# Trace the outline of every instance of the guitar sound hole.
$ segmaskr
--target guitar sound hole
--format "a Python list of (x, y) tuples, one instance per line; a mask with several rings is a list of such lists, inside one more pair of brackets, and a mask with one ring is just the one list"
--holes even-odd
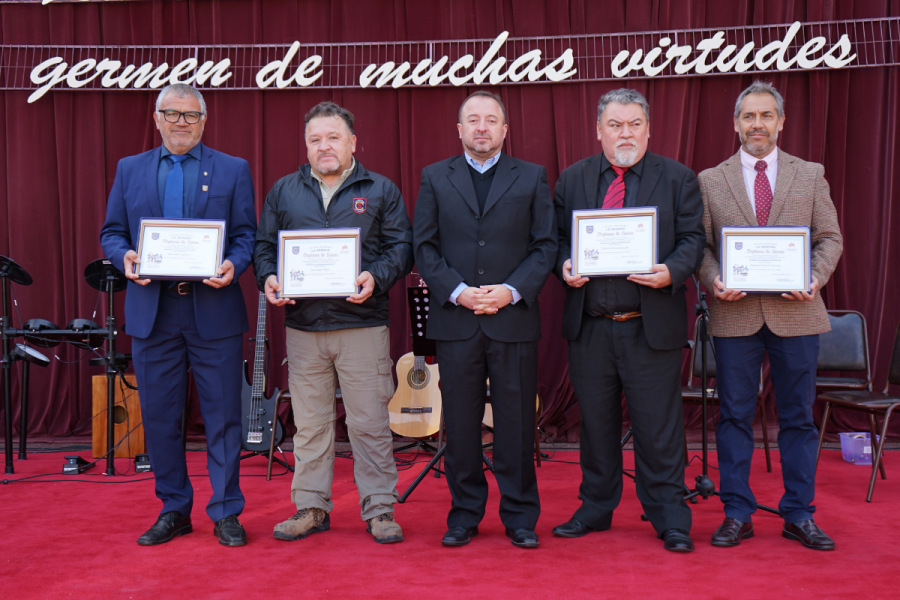
[(426, 369), (422, 370), (418, 369), (413, 369), (409, 371), (407, 379), (411, 388), (416, 389), (422, 389), (426, 387), (430, 379), (430, 372)]

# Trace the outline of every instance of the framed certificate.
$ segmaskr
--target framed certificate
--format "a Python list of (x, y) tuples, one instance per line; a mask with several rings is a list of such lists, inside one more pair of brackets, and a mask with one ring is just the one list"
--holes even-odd
[(142, 218), (140, 222), (140, 231), (137, 252), (141, 261), (136, 267), (135, 272), (142, 278), (186, 281), (213, 278), (217, 276), (216, 272), (223, 260), (226, 231), (226, 222), (222, 220), (190, 219), (158, 219)]
[(572, 275), (585, 277), (608, 276), (622, 276), (651, 273), (653, 265), (658, 263), (658, 212), (656, 206), (615, 209), (576, 210), (572, 212), (572, 242), (571, 251)]
[(278, 233), (277, 279), (282, 289), (278, 297), (285, 298), (344, 297), (358, 293), (359, 289), (355, 282), (360, 273), (360, 228), (329, 228), (327, 229), (283, 230)]
[(727, 288), (750, 293), (788, 293), (792, 291), (809, 291), (811, 283), (810, 240), (810, 229), (806, 227), (721, 227), (720, 244), (721, 279)]

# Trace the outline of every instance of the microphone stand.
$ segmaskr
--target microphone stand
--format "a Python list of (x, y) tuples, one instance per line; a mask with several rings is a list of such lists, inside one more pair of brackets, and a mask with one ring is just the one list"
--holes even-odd
[[(702, 473), (695, 478), (696, 486), (683, 498), (687, 501), (695, 502), (698, 496), (705, 500), (714, 495), (722, 496), (717, 490), (715, 484), (708, 476), (708, 444), (707, 433), (708, 375), (707, 348), (709, 344), (708, 326), (709, 316), (709, 309), (706, 299), (706, 293), (701, 291), (698, 279), (692, 274), (693, 281), (697, 290), (698, 303), (695, 307), (695, 313), (700, 317), (698, 323), (698, 341), (701, 345), (701, 407), (702, 429)], [(756, 504), (757, 508), (780, 516), (779, 510), (759, 504)]]

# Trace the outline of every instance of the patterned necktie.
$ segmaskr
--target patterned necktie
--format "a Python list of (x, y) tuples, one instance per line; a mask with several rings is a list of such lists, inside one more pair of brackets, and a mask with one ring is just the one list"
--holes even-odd
[(183, 212), (184, 177), (181, 163), (188, 158), (189, 155), (177, 155), (171, 154), (167, 157), (172, 160), (173, 165), (167, 176), (164, 198), (163, 214), (165, 218), (183, 218)]
[(624, 174), (628, 171), (628, 167), (611, 166), (617, 176), (607, 190), (603, 202), (602, 209), (609, 209), (622, 208), (624, 204), (625, 189)]
[(766, 226), (768, 222), (769, 216), (773, 201), (773, 196), (771, 186), (768, 178), (766, 174), (767, 164), (765, 160), (760, 160), (755, 163), (755, 168), (757, 175), (755, 182), (754, 189), (756, 212), (757, 219), (759, 226)]

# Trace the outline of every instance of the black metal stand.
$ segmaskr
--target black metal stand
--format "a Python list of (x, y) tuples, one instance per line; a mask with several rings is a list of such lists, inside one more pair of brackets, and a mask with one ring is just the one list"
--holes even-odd
[[(685, 499), (695, 503), (698, 496), (705, 500), (714, 495), (718, 496), (722, 495), (715, 489), (715, 484), (708, 475), (707, 406), (708, 399), (707, 374), (707, 350), (709, 339), (708, 331), (709, 309), (706, 300), (706, 294), (700, 290), (699, 281), (692, 275), (697, 290), (698, 298), (698, 303), (695, 308), (695, 312), (700, 318), (698, 322), (698, 341), (701, 345), (701, 408), (702, 430), (702, 473), (696, 477), (696, 484), (693, 490), (686, 488), (690, 492), (685, 495)], [(757, 503), (759, 509), (775, 514), (780, 515), (778, 510)]]
[[(399, 499), (399, 503), (404, 503), (424, 478), (430, 470), (434, 469), (436, 473), (445, 474), (436, 465), (442, 458), (446, 450), (446, 444), (440, 448), (432, 459), (420, 473), (414, 481)], [(483, 450), (482, 454), (483, 461), (488, 468), (484, 469), (493, 472), (493, 465)], [(492, 447), (492, 443), (482, 445), (482, 450)]]

